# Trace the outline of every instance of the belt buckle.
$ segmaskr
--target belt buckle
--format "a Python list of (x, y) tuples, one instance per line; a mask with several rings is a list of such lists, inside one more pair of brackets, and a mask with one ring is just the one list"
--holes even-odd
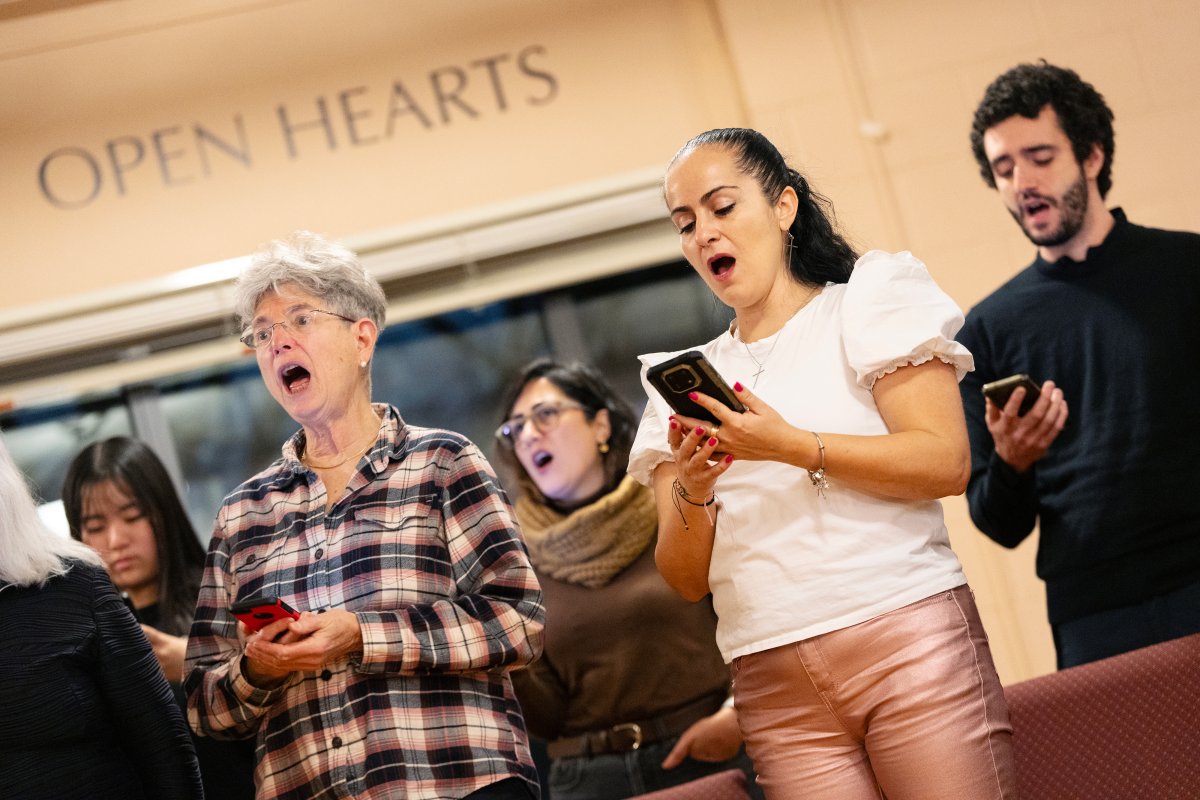
[[(635, 751), (639, 749), (643, 741), (643, 732), (641, 726), (636, 723), (621, 723), (613, 726), (610, 731), (610, 745), (615, 749), (623, 751)], [(629, 737), (627, 741), (623, 741), (625, 737)]]

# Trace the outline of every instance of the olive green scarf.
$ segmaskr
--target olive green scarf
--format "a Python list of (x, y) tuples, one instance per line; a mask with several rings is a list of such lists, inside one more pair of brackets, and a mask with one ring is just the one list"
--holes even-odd
[(525, 496), (518, 499), (515, 508), (535, 569), (549, 577), (591, 588), (602, 587), (643, 553), (654, 537), (657, 527), (656, 507), (652, 491), (626, 475), (616, 489), (593, 503), (565, 514)]

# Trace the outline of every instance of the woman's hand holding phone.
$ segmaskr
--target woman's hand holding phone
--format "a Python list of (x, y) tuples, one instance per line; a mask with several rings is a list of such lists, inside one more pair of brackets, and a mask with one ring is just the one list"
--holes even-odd
[(699, 350), (692, 350), (648, 368), (646, 378), (677, 414), (715, 425), (718, 419), (709, 409), (693, 400), (697, 394), (721, 401), (722, 406), (736, 412), (744, 411), (743, 404), (717, 371)]
[(673, 417), (683, 425), (682, 431), (686, 434), (689, 426), (703, 428), (705, 433), (701, 441), (713, 436), (718, 440), (710, 452), (722, 457), (730, 457), (741, 460), (775, 461), (804, 467), (816, 446), (811, 434), (790, 424), (771, 406), (739, 382), (731, 388), (745, 411), (734, 412), (712, 398), (702, 394), (696, 394), (695, 402), (720, 422), (716, 425), (677, 414)]
[(732, 454), (718, 454), (720, 428), (705, 421), (674, 414), (669, 422), (668, 443), (674, 455), (678, 479), (689, 497), (706, 498), (710, 496), (717, 477), (724, 472), (733, 461)]
[(187, 639), (183, 636), (176, 636), (165, 633), (149, 625), (143, 623), (141, 627), (148, 639), (155, 655), (168, 681), (174, 683), (182, 683)]
[(362, 651), (361, 629), (356, 615), (343, 609), (329, 609), (323, 613), (303, 612), (297, 620), (281, 619), (270, 623), (247, 639), (245, 652), (252, 679), (278, 680), (296, 671), (312, 671), (322, 669), (325, 665)]

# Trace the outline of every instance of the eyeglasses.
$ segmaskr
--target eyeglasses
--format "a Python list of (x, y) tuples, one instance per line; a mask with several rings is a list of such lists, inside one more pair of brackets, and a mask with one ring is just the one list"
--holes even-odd
[(539, 433), (545, 434), (557, 426), (564, 411), (585, 408), (578, 403), (564, 402), (546, 402), (536, 404), (531, 408), (529, 416), (519, 414), (512, 417), (499, 426), (495, 433), (496, 438), (510, 446), (514, 446), (520, 438), (526, 424), (531, 421)]
[(293, 335), (302, 336), (311, 332), (315, 314), (324, 314), (338, 318), (348, 322), (355, 322), (351, 318), (332, 312), (319, 309), (301, 309), (294, 311), (283, 320), (267, 325), (248, 330), (238, 339), (249, 348), (262, 348), (269, 344), (272, 339), (274, 330), (277, 326), (281, 326), (290, 331)]

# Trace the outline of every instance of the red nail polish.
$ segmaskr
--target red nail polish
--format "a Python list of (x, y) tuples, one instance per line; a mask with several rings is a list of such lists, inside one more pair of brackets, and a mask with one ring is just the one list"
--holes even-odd
[(725, 457), (725, 461), (727, 464), (732, 463), (732, 462), (734, 458), (732, 454), (730, 454)]
[(673, 419), (670, 423), (670, 429), (675, 431), (678, 427), (678, 425)]
[(688, 396), (690, 399), (694, 401), (698, 399), (698, 394), (695, 392), (689, 392)]
[(705, 431), (702, 427), (697, 427), (694, 432), (698, 435), (703, 435)]
[(735, 382), (734, 387), (735, 392), (742, 392), (744, 388), (740, 382)]
[(714, 437), (713, 437), (708, 440), (708, 444), (710, 447), (716, 445), (718, 440)]

